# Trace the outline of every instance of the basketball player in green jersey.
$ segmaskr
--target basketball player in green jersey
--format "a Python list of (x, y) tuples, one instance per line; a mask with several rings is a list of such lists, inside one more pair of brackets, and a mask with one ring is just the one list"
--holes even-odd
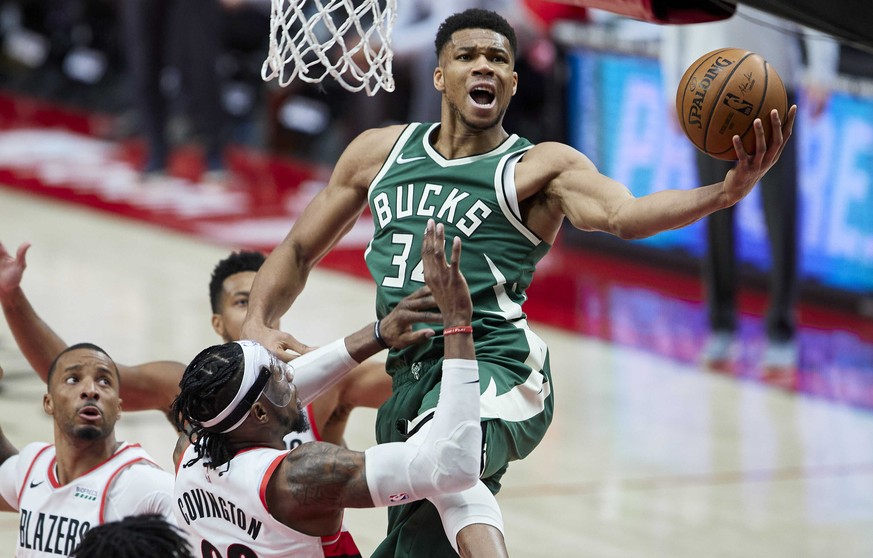
[[(550, 141), (536, 145), (503, 130), (502, 119), (517, 86), (515, 33), (506, 21), (494, 12), (473, 9), (448, 17), (436, 35), (438, 66), (434, 71), (434, 85), (442, 94), (441, 122), (368, 130), (355, 139), (341, 156), (326, 188), (319, 193), (256, 275), (242, 336), (256, 340), (283, 356), (308, 349), (292, 336), (266, 327), (285, 312), (303, 288), (310, 269), (348, 232), (368, 204), (376, 230), (364, 256), (377, 286), (377, 312), (380, 317), (424, 281), (417, 255), (428, 218), (444, 224), (448, 236), (461, 236), (465, 251), (461, 265), (473, 298), (472, 330), (480, 364), (483, 446), (481, 483), (466, 493), (393, 508), (389, 515), (389, 534), (373, 556), (453, 556), (455, 548), (463, 556), (505, 556), (500, 513), (492, 496), (509, 462), (526, 456), (540, 442), (552, 418), (553, 404), (548, 352), (542, 340), (529, 328), (521, 308), (536, 265), (554, 241), (565, 218), (578, 229), (609, 232), (624, 239), (643, 238), (665, 230), (686, 226), (745, 197), (779, 156), (793, 126), (796, 107), (790, 108), (784, 126), (774, 110), (772, 137), (766, 139), (760, 120), (755, 122), (756, 152), (747, 155), (738, 137), (733, 138), (739, 161), (721, 182), (691, 190), (665, 190), (636, 199), (625, 186), (599, 173), (588, 157), (566, 145)], [(393, 379), (393, 395), (380, 409), (377, 419), (378, 442), (405, 440), (411, 433), (426, 427), (438, 394), (443, 336), (438, 334), (423, 345), (390, 351), (386, 366)]]

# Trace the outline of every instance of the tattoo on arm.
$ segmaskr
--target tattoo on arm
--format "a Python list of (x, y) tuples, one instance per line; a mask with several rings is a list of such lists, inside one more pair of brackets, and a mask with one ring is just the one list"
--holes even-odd
[(287, 484), (292, 495), (298, 505), (310, 508), (331, 509), (372, 507), (373, 503), (364, 473), (364, 454), (326, 443), (310, 443), (302, 446), (290, 454), (299, 453), (286, 470)]

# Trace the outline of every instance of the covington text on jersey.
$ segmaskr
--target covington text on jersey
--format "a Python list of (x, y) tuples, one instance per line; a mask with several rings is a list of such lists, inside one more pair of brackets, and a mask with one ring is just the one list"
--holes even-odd
[(258, 539), (262, 526), (262, 522), (254, 517), (248, 518), (245, 511), (231, 502), (200, 488), (196, 488), (185, 492), (177, 501), (182, 517), (188, 525), (197, 520), (205, 518), (217, 518), (222, 519), (234, 525), (243, 531), (253, 540)]
[(86, 532), (90, 529), (90, 522), (81, 522), (77, 519), (60, 515), (36, 512), (22, 508), (20, 512), (20, 532), (19, 547), (26, 549), (31, 549), (47, 553), (67, 556), (78, 546)]

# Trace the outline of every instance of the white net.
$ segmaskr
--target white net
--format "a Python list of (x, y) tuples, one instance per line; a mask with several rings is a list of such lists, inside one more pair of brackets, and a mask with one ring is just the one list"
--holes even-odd
[(394, 91), (392, 68), (391, 32), (396, 16), (396, 0), (272, 0), (270, 37), (268, 55), (262, 67), (262, 78), (266, 81), (277, 79), (280, 86), (287, 86), (295, 77), (309, 83), (319, 83), (330, 75), (345, 88), (354, 92), (365, 90), (370, 97), (380, 90)]

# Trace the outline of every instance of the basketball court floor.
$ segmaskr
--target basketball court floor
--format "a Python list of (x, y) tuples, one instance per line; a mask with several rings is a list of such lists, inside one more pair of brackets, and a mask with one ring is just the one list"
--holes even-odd
[[(551, 346), (557, 413), (547, 437), (530, 458), (511, 465), (498, 498), (505, 517), (508, 546), (514, 557), (583, 556), (596, 558), (809, 557), (849, 558), (873, 555), (873, 412), (711, 372), (648, 352), (534, 324)], [(23, 286), (37, 312), (69, 343), (89, 340), (105, 348), (119, 362), (130, 364), (162, 359), (186, 361), (204, 347), (219, 342), (211, 328), (207, 284), (212, 267), (231, 247), (149, 224), (0, 186), (0, 241), (12, 251), (22, 242), (32, 242)], [(369, 281), (317, 269), (300, 299), (282, 323), (310, 344), (329, 342), (371, 321), (374, 291)], [(44, 387), (17, 350), (4, 320), (0, 327), (0, 363), (6, 374), (0, 382), (0, 426), (18, 447), (35, 440), (52, 440), (52, 424), (40, 407)], [(118, 427), (119, 438), (139, 442), (168, 470), (175, 436), (168, 422), (157, 411), (125, 414)], [(349, 510), (346, 520), (366, 556), (385, 532), (385, 510)], [(372, 445), (375, 410), (354, 410), (346, 442), (356, 450)], [(18, 532), (17, 514), (0, 514), (0, 548), (12, 549)]]

